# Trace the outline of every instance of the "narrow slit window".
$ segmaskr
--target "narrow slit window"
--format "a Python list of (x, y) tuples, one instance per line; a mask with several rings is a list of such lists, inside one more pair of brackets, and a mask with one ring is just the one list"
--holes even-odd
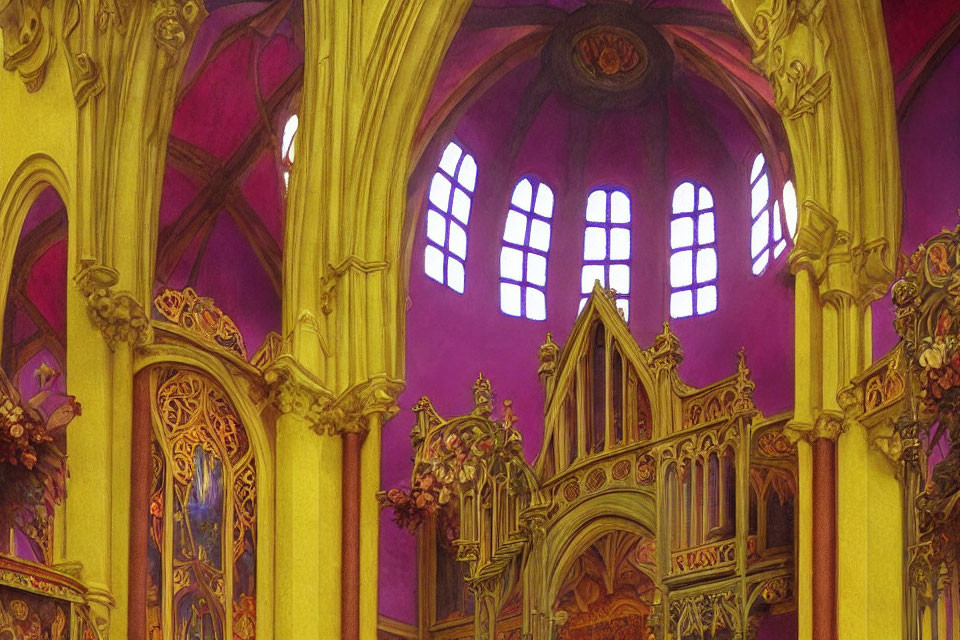
[(616, 188), (597, 188), (589, 194), (586, 206), (586, 225), (584, 239), (583, 262), (581, 274), (581, 311), (594, 287), (594, 281), (599, 281), (601, 286), (615, 291), (615, 304), (627, 319), (629, 312), (631, 242), (631, 205), (629, 196), (624, 190)]
[[(795, 188), (791, 181), (785, 182), (781, 198), (776, 198), (772, 192), (772, 186), (768, 169), (763, 154), (757, 154), (751, 172), (750, 184), (751, 190), (751, 223), (750, 246), (753, 275), (761, 275), (770, 263), (780, 257), (796, 233), (798, 213)], [(787, 229), (783, 229), (785, 221)]]
[(500, 259), (500, 306), (503, 314), (537, 320), (546, 320), (546, 298), (547, 264), (550, 241), (554, 197), (551, 188), (532, 177), (524, 177), (517, 184), (513, 192), (505, 224)]
[(477, 174), (477, 166), (474, 158), (455, 142), (450, 142), (444, 151), (428, 190), (426, 218), (426, 231), (427, 239), (424, 256), (424, 271), (427, 276), (459, 293), (463, 293), (465, 281), (465, 265), (467, 246), (467, 228)]
[(674, 192), (670, 233), (671, 256), (670, 261), (670, 313), (673, 318), (682, 318), (710, 313), (716, 310), (718, 305), (718, 257), (716, 241), (715, 214), (714, 200), (708, 188), (693, 181), (687, 181), (678, 186)]
[(289, 186), (289, 181), (295, 157), (295, 139), (299, 124), (298, 116), (294, 114), (285, 122), (281, 143), (281, 150), (282, 154), (281, 161), (285, 193)]

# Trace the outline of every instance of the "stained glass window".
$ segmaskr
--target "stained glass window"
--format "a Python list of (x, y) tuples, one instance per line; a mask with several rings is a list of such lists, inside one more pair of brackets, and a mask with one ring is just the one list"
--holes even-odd
[(714, 199), (708, 188), (693, 181), (687, 181), (678, 186), (673, 194), (672, 215), (670, 229), (670, 284), (671, 288), (670, 305), (671, 318), (679, 318), (706, 314), (716, 310), (718, 305), (718, 258), (716, 240)]
[(427, 241), (424, 256), (424, 269), (427, 276), (459, 293), (464, 291), (466, 253), (467, 249), (467, 227), (477, 175), (477, 166), (472, 156), (455, 142), (450, 142), (444, 151), (429, 188), (427, 201), (426, 224)]
[(208, 376), (191, 370), (170, 368), (152, 371), (153, 403), (152, 481), (151, 485), (148, 544), (148, 637), (164, 637), (164, 611), (170, 611), (173, 628), (167, 637), (248, 640), (256, 636), (257, 468), (248, 434), (222, 390)]
[(550, 242), (554, 198), (552, 190), (546, 185), (531, 177), (525, 177), (518, 182), (513, 192), (504, 228), (502, 249), (500, 255), (500, 300), (501, 310), (508, 315), (538, 320), (546, 320), (546, 296), (547, 260)]
[[(777, 259), (788, 246), (788, 236), (792, 240), (796, 233), (798, 212), (795, 188), (791, 181), (786, 182), (783, 188), (782, 197), (778, 198), (772, 193), (769, 173), (764, 156), (757, 154), (751, 172), (751, 252), (752, 270), (755, 275), (760, 275), (772, 261)], [(783, 221), (787, 223), (786, 235), (783, 228)]]
[(289, 179), (295, 157), (295, 138), (299, 124), (298, 116), (294, 113), (287, 121), (284, 128), (281, 144), (282, 159), (281, 163), (283, 174), (285, 189), (289, 187)]
[(592, 290), (596, 280), (603, 286), (616, 292), (616, 305), (627, 318), (629, 310), (631, 241), (630, 237), (631, 205), (629, 196), (624, 190), (617, 188), (597, 188), (589, 194), (586, 207), (586, 225), (584, 239), (583, 264), (581, 274), (581, 311)]

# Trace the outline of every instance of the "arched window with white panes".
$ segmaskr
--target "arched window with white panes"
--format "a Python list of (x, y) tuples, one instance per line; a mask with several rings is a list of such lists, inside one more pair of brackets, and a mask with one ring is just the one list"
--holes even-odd
[[(763, 154), (758, 154), (754, 161), (751, 172), (751, 252), (752, 270), (755, 275), (761, 275), (768, 265), (779, 257), (788, 246), (788, 235), (792, 239), (796, 232), (798, 211), (795, 190), (792, 182), (788, 181), (784, 186), (781, 198), (776, 198), (772, 193), (768, 168)], [(787, 228), (785, 235), (783, 225), (785, 220)]]
[(281, 149), (282, 153), (281, 162), (285, 191), (289, 186), (289, 179), (295, 157), (295, 137), (299, 125), (298, 116), (295, 114), (289, 118), (285, 124), (281, 142)]
[(550, 241), (554, 197), (551, 188), (532, 177), (524, 177), (515, 185), (506, 219), (500, 256), (500, 305), (503, 312), (508, 315), (536, 320), (546, 320), (546, 291), (547, 263)]
[(597, 188), (588, 195), (586, 207), (586, 225), (584, 239), (583, 264), (581, 274), (581, 296), (580, 309), (584, 306), (593, 288), (595, 281), (599, 281), (601, 286), (616, 291), (616, 305), (627, 318), (629, 310), (631, 241), (630, 236), (631, 210), (630, 196), (620, 188)]
[(706, 314), (715, 311), (718, 305), (718, 257), (716, 243), (714, 199), (708, 188), (693, 181), (687, 181), (677, 187), (673, 196), (670, 236), (671, 255), (670, 260), (670, 314), (674, 319)]
[(463, 293), (465, 281), (465, 262), (467, 253), (467, 228), (477, 175), (477, 166), (473, 157), (456, 142), (451, 142), (445, 149), (430, 185), (427, 200), (426, 230), (427, 240), (424, 255), (424, 269), (427, 276), (459, 293)]

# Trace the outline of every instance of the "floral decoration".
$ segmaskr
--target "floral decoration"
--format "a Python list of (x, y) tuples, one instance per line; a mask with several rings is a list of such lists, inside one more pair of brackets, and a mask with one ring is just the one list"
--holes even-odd
[[(438, 516), (438, 524), (445, 532), (445, 539), (451, 542), (459, 536), (458, 499), (462, 493), (471, 489), (480, 477), (501, 477), (509, 473), (508, 468), (523, 460), (521, 435), (514, 426), (517, 419), (509, 400), (504, 402), (503, 418), (496, 421), (490, 419), (491, 402), (489, 381), (481, 376), (475, 387), (475, 409), (473, 413), (446, 421), (435, 421), (435, 427), (420, 440), (410, 490), (394, 488), (381, 495), (381, 505), (390, 507), (394, 513), (393, 519), (399, 525), (412, 531), (421, 526), (428, 517)], [(432, 408), (426, 399), (422, 399), (415, 410), (432, 413)], [(510, 474), (518, 482), (513, 490), (522, 491), (523, 473)]]
[[(54, 506), (63, 500), (65, 493), (66, 457), (55, 442), (65, 426), (80, 413), (80, 405), (73, 397), (54, 392), (50, 387), (59, 374), (45, 363), (34, 373), (41, 390), (27, 401), (22, 401), (19, 392), (4, 373), (0, 370), (0, 531), (19, 530), (25, 534), (37, 545), (41, 557), (46, 558), (48, 554), (48, 533)], [(58, 398), (63, 400), (49, 415), (43, 409), (44, 405)]]

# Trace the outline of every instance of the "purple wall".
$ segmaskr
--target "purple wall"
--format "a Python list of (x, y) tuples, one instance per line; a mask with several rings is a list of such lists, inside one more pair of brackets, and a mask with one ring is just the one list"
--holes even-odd
[[(735, 372), (737, 350), (745, 345), (754, 379), (761, 380), (756, 393), (758, 405), (769, 414), (790, 408), (793, 394), (793, 283), (785, 272), (785, 253), (761, 278), (751, 275), (749, 249), (749, 172), (760, 145), (737, 108), (716, 88), (679, 68), (669, 93), (633, 110), (595, 114), (571, 106), (555, 94), (546, 99), (516, 141), (513, 124), (526, 90), (536, 80), (541, 64), (535, 58), (506, 75), (463, 114), (454, 135), (478, 161), (478, 180), (469, 223), (465, 290), (462, 295), (425, 277), (422, 264), (425, 241), (424, 192), (447, 139), (436, 141), (433, 154), (423, 159), (410, 184), (414, 233), (407, 319), (406, 389), (399, 401), (401, 412), (383, 431), (382, 485), (385, 489), (409, 485), (412, 452), (408, 436), (414, 417), (409, 410), (421, 395), (429, 396), (442, 416), (460, 415), (472, 409), (472, 384), (481, 370), (491, 380), (498, 408), (503, 399), (513, 399), (526, 454), (532, 462), (542, 441), (544, 395), (536, 377), (538, 348), (549, 330), (559, 344), (568, 337), (579, 308), (585, 197), (592, 188), (606, 184), (625, 187), (632, 199), (632, 267), (630, 329), (642, 347), (649, 346), (668, 315), (668, 228), (673, 189), (689, 177), (710, 187), (716, 203), (720, 272), (719, 311), (706, 316), (672, 321), (687, 354), (679, 373), (686, 382), (702, 386)], [(547, 320), (542, 322), (506, 316), (500, 312), (498, 259), (508, 203), (516, 180), (530, 172), (553, 189), (555, 200), (547, 284)], [(412, 623), (416, 617), (416, 540), (383, 515), (380, 545), (380, 613)]]
[[(901, 168), (904, 198), (901, 250), (909, 255), (924, 241), (944, 228), (952, 228), (960, 222), (957, 211), (960, 206), (960, 96), (956, 79), (960, 76), (960, 47), (955, 47), (921, 88), (906, 113), (901, 115), (899, 126)], [(889, 295), (873, 304), (873, 333), (874, 359), (879, 358), (896, 345), (898, 338), (893, 328), (893, 308)]]

